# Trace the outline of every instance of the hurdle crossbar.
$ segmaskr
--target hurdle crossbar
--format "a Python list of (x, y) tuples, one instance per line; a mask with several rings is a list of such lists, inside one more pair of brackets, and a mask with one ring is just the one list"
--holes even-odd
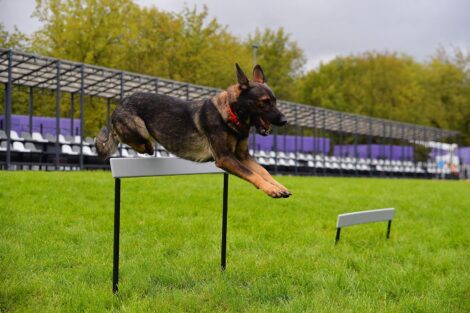
[(120, 225), (121, 182), (121, 178), (133, 178), (155, 176), (189, 175), (194, 174), (223, 174), (224, 178), (223, 180), (222, 225), (221, 260), (221, 268), (223, 272), (226, 267), (226, 244), (227, 222), (228, 200), (228, 173), (215, 166), (214, 162), (208, 163), (198, 163), (176, 158), (113, 158), (110, 160), (112, 176), (115, 180), (115, 199), (114, 222), (114, 237), (113, 260), (113, 293), (118, 293), (119, 265), (119, 247)]
[(386, 238), (389, 239), (392, 221), (394, 217), (395, 212), (395, 208), (385, 208), (387, 209), (382, 209), (363, 211), (349, 213), (343, 214), (338, 215), (336, 230), (335, 244), (339, 241), (340, 237), (341, 229), (345, 227), (359, 224), (370, 223), (375, 222), (388, 221), (387, 231)]

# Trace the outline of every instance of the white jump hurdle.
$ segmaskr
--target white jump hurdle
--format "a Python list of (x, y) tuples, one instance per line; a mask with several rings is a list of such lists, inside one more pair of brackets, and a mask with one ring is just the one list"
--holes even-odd
[(386, 238), (389, 239), (392, 221), (394, 217), (395, 212), (395, 208), (387, 208), (385, 209), (371, 210), (342, 214), (338, 215), (337, 223), (336, 230), (337, 228), (335, 243), (339, 242), (340, 236), (341, 228), (354, 225), (375, 222), (388, 221), (388, 224)]
[(110, 160), (112, 175), (115, 180), (115, 200), (114, 223), (114, 238), (113, 261), (113, 293), (117, 293), (118, 289), (119, 261), (119, 246), (120, 224), (120, 208), (121, 186), (121, 178), (131, 178), (155, 176), (189, 175), (192, 174), (223, 174), (223, 196), (222, 233), (221, 256), (221, 268), (225, 271), (226, 263), (226, 240), (227, 226), (228, 194), (228, 174), (213, 164), (215, 163), (198, 163), (176, 158), (113, 158)]

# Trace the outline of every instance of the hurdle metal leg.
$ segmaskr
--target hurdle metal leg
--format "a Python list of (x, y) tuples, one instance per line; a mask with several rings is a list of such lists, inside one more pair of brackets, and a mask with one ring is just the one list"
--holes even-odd
[(120, 178), (115, 178), (115, 199), (114, 222), (114, 238), (113, 261), (113, 293), (118, 293), (118, 286), (119, 264), (119, 246), (120, 224), (120, 197), (121, 183)]
[(222, 175), (224, 176), (223, 187), (223, 206), (222, 227), (222, 232), (221, 253), (221, 270), (225, 272), (226, 264), (226, 244), (227, 226), (227, 222), (228, 200), (228, 176), (227, 172)]
[[(113, 260), (113, 284), (112, 288), (115, 295), (118, 291), (119, 265), (119, 247), (120, 225), (120, 210), (121, 182), (120, 178), (115, 178), (115, 199), (114, 222), (114, 237)], [(221, 267), (222, 271), (225, 271), (226, 265), (226, 249), (227, 227), (228, 199), (228, 174), (224, 172), (223, 191), (223, 205), (222, 228), (221, 256)]]
[(389, 220), (388, 223), (387, 231), (386, 236), (387, 239), (389, 239), (390, 235), (392, 220)]
[(340, 229), (338, 226), (336, 233), (335, 244), (337, 244), (340, 238), (341, 227)]

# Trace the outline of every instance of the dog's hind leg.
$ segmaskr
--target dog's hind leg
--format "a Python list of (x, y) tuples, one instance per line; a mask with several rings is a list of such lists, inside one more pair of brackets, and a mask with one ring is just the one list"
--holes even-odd
[(147, 153), (151, 155), (154, 153), (154, 146), (152, 142), (152, 138), (147, 129), (144, 121), (138, 116), (132, 113), (125, 110), (121, 110), (120, 112), (113, 117), (113, 125), (116, 133), (121, 141), (122, 142), (127, 144), (139, 153)]
[(143, 154), (146, 153), (150, 155), (153, 155), (155, 150), (153, 143), (149, 141), (145, 142), (147, 143), (140, 144), (132, 143), (126, 143), (132, 148), (139, 153)]

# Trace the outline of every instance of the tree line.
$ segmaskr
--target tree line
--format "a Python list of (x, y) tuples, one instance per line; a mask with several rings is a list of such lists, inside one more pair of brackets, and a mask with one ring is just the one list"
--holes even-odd
[[(462, 131), (465, 144), (470, 144), (470, 54), (457, 49), (449, 53), (441, 47), (427, 61), (419, 62), (410, 56), (396, 52), (367, 52), (346, 56), (340, 56), (309, 71), (304, 71), (306, 60), (304, 52), (283, 28), (257, 30), (243, 38), (234, 35), (215, 18), (210, 16), (207, 8), (186, 8), (176, 13), (160, 10), (156, 7), (141, 7), (132, 0), (37, 0), (34, 16), (43, 24), (39, 30), (28, 36), (16, 29), (9, 34), (0, 23), (0, 46), (78, 62), (87, 63), (202, 85), (223, 88), (235, 82), (234, 63), (238, 62), (247, 72), (253, 65), (253, 44), (258, 45), (257, 62), (262, 65), (268, 77), (268, 83), (280, 99), (376, 117)], [(86, 129), (92, 133), (102, 126), (105, 109), (102, 99), (87, 100)], [(51, 93), (43, 92), (35, 95), (36, 114), (54, 115), (56, 102), (50, 101)], [(27, 97), (21, 94), (14, 97), (14, 113), (27, 113)], [(62, 115), (68, 116), (68, 106), (62, 105)]]

